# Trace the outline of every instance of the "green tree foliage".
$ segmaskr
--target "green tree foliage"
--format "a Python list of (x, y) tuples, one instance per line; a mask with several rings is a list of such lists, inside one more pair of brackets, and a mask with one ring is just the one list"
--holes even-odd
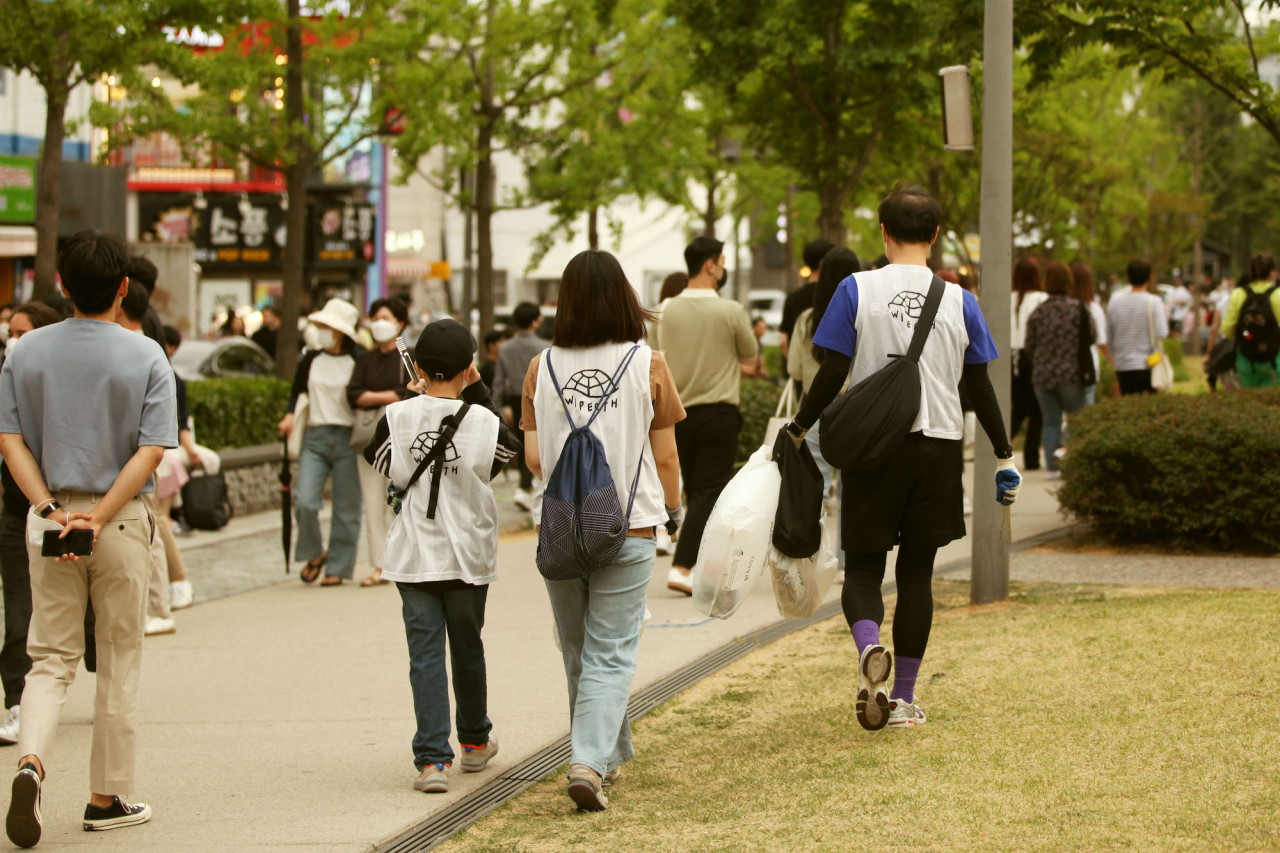
[(0, 5), (5, 22), (0, 27), (0, 66), (30, 73), (45, 91), (47, 109), (37, 202), (37, 247), (34, 290), (36, 297), (52, 293), (56, 279), (56, 254), (61, 192), (62, 146), (66, 130), (66, 111), (71, 91), (81, 84), (93, 84), (109, 74), (135, 74), (138, 68), (149, 63), (161, 63), (172, 54), (167, 49), (166, 27), (213, 25), (222, 14), (233, 14), (238, 4), (191, 0), (5, 0)]

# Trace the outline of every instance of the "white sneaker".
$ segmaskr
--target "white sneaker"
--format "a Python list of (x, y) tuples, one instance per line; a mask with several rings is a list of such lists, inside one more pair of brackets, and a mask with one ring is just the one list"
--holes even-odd
[(532, 511), (532, 494), (528, 491), (521, 489), (517, 489), (513, 496), (513, 503), (519, 508), (525, 511)]
[(449, 777), (450, 765), (446, 763), (428, 764), (420, 773), (414, 783), (415, 790), (427, 793), (447, 793), (449, 789)]
[(1046, 479), (1052, 481), (1061, 480), (1063, 475), (1061, 470), (1050, 470), (1046, 472)]
[(666, 556), (672, 554), (672, 540), (670, 535), (660, 526), (658, 532), (656, 539), (656, 554), (660, 556)]
[(7, 714), (2, 724), (0, 724), (0, 744), (8, 745), (17, 744), (19, 737), (20, 709), (20, 705), (16, 705), (9, 709)]
[(194, 591), (192, 583), (184, 580), (171, 583), (171, 610), (178, 610), (188, 608), (192, 606), (194, 602)]
[(678, 568), (673, 567), (669, 571), (667, 585), (668, 589), (682, 593), (688, 596), (692, 596), (691, 574), (686, 574)]
[(1060, 447), (1055, 450), (1053, 455), (1055, 459), (1061, 460), (1066, 458), (1067, 452), (1065, 447)]
[(460, 762), (462, 771), (466, 773), (471, 773), (483, 771), (491, 759), (497, 756), (499, 749), (498, 741), (491, 734), (486, 744), (482, 746), (460, 744), (463, 755)]
[(925, 724), (926, 720), (925, 712), (919, 706), (900, 699), (890, 701), (888, 727), (901, 727), (920, 726)]
[(145, 631), (145, 636), (176, 633), (176, 624), (174, 618), (148, 617), (146, 622)]
[(963, 514), (967, 517), (973, 515), (973, 509), (971, 501), (966, 494), (963, 498)]
[(860, 724), (867, 730), (874, 731), (884, 728), (888, 721), (890, 705), (887, 685), (892, 669), (892, 655), (882, 645), (872, 644), (864, 648), (859, 660), (859, 684), (856, 703), (856, 715)]

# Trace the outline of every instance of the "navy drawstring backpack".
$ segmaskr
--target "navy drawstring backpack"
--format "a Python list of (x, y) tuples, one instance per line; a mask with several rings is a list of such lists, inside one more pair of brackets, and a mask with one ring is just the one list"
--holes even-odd
[(590, 430), (591, 425), (613, 395), (639, 347), (635, 345), (624, 357), (587, 422), (580, 427), (575, 424), (552, 366), (550, 349), (545, 354), (549, 374), (572, 430), (565, 443), (544, 490), (536, 562), (539, 572), (549, 580), (584, 579), (593, 572), (613, 563), (625, 542), (642, 466), (639, 462), (625, 513), (621, 509), (617, 491), (602, 443)]

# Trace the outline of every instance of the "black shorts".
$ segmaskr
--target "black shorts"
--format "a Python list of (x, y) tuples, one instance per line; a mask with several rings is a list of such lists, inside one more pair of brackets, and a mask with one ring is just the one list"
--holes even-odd
[(965, 536), (962, 475), (964, 467), (962, 441), (927, 437), (920, 433), (910, 434), (877, 470), (840, 472), (843, 480), (842, 539), (846, 553), (887, 552), (902, 541), (925, 547), (940, 547)]

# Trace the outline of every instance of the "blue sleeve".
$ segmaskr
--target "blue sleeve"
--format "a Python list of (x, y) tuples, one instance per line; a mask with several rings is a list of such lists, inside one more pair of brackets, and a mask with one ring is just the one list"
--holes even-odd
[(813, 338), (813, 344), (842, 354), (850, 358), (854, 357), (856, 342), (855, 320), (858, 306), (858, 290), (855, 278), (852, 274), (840, 284), (825, 313)]
[(150, 370), (139, 427), (138, 446), (157, 446), (167, 448), (178, 447), (178, 428), (175, 373), (157, 344), (150, 342), (156, 351)]
[(976, 297), (966, 289), (963, 293), (963, 315), (969, 342), (964, 355), (964, 364), (983, 364), (996, 360), (999, 354)]
[(11, 354), (4, 362), (3, 368), (0, 372), (0, 433), (13, 434), (22, 434), (13, 373), (13, 358)]

